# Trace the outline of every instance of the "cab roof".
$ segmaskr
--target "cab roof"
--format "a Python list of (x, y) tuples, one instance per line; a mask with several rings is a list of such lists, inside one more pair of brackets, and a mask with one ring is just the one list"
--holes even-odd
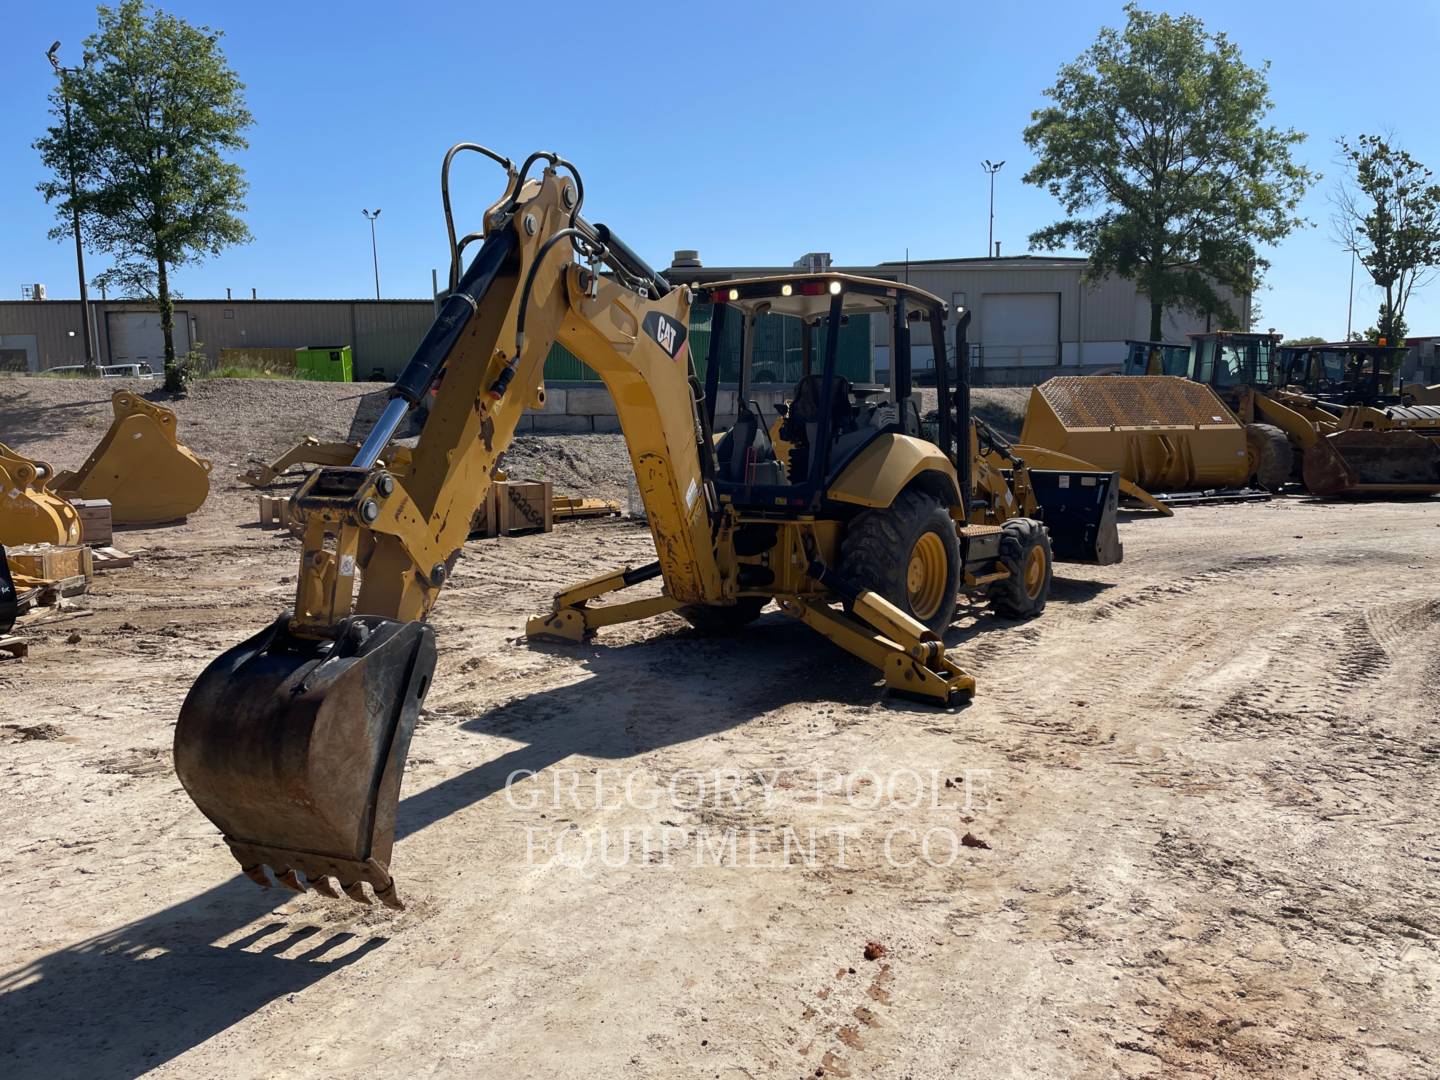
[(837, 290), (842, 297), (842, 314), (868, 314), (888, 312), (901, 299), (910, 307), (945, 315), (949, 306), (937, 296), (910, 284), (837, 272), (798, 272), (793, 274), (737, 279), (707, 284), (700, 288), (700, 299), (735, 307), (753, 314), (771, 313), (796, 317), (808, 322), (828, 314), (831, 301)]

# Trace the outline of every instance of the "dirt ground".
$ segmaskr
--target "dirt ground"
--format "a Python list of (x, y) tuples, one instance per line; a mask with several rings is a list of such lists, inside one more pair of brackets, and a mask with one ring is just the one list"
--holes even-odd
[[(886, 697), (867, 668), (773, 610), (736, 642), (701, 638), (671, 615), (605, 633), (584, 648), (527, 645), (519, 631), (558, 586), (653, 555), (647, 532), (626, 520), (563, 525), (550, 535), (470, 542), (435, 615), (441, 664), (410, 753), (393, 866), (408, 906), (402, 914), (253, 887), (181, 789), (171, 767), (172, 728), (184, 693), (208, 659), (276, 617), (294, 589), (296, 542), (255, 526), (252, 494), (229, 477), (301, 434), (346, 435), (359, 389), (232, 383), (204, 385), (178, 406), (181, 438), (216, 461), (213, 497), (185, 526), (120, 533), (137, 566), (100, 577), (94, 592), (24, 631), (32, 653), (0, 671), (0, 1072), (7, 1076), (446, 1076), (686, 1078), (835, 1077), (1433, 1077), (1440, 1074), (1440, 834), (1434, 802), (1440, 774), (1440, 504), (1331, 505), (1293, 498), (1125, 521), (1123, 565), (1061, 568), (1048, 611), (1023, 625), (975, 609), (949, 638), (980, 687), (969, 707), (945, 712)], [(0, 380), (0, 441), (75, 466), (104, 428), (105, 398), (93, 385)], [(525, 467), (621, 489), (613, 438), (529, 439)]]

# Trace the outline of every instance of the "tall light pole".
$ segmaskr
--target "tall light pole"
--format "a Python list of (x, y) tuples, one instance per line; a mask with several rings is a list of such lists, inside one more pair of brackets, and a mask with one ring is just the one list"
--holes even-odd
[(46, 55), (60, 80), (69, 164), (69, 180), (73, 235), (75, 243), (81, 310), (85, 360), (84, 365), (86, 371), (93, 374), (96, 365), (92, 337), (87, 285), (83, 257), (78, 200), (78, 184), (71, 130), (71, 104), (66, 78), (72, 69), (63, 68), (58, 59), (58, 51), (61, 43), (57, 40), (52, 45)]
[(378, 207), (373, 212), (362, 208), (362, 213), (370, 223), (372, 238), (372, 260), (374, 268), (376, 299), (380, 300), (380, 284), (378, 270), (378, 257), (376, 244), (375, 221), (382, 212)]
[(1352, 257), (1350, 267), (1349, 293), (1347, 307), (1347, 324), (1345, 341), (1351, 340), (1353, 320), (1353, 299), (1356, 253), (1352, 244), (1351, 251)]
[(982, 162), (982, 169), (988, 173), (990, 178), (989, 209), (989, 234), (987, 248), (987, 257), (993, 257), (994, 249), (993, 233), (994, 229), (994, 180), (995, 174), (1005, 164), (1004, 160), (993, 163), (987, 159)]

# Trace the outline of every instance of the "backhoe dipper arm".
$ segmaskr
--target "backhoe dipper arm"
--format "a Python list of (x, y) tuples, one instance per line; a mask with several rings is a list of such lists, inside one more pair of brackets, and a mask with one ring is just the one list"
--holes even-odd
[[(543, 364), (552, 343), (559, 340), (601, 375), (614, 398), (649, 517), (666, 586), (665, 603), (720, 603), (735, 596), (733, 568), (722, 569), (716, 553), (716, 505), (702, 453), (711, 453), (695, 401), (686, 340), (690, 292), (673, 288), (606, 230), (579, 217), (583, 191), (571, 167), (553, 155), (531, 155), (485, 218), (484, 242), (391, 392), (391, 400), (351, 465), (319, 468), (299, 487), (292, 505), (306, 527), (295, 611), (211, 662), (189, 692), (176, 729), (176, 771), (198, 807), (219, 827), (246, 874), (268, 885), (267, 865), (283, 885), (335, 894), (331, 877), (354, 899), (367, 901), (365, 881), (385, 904), (400, 906), (388, 867), (405, 755), (435, 663), (434, 633), (424, 619), (433, 606), (524, 410), (544, 403)], [(428, 397), (431, 409), (409, 461), (385, 468), (376, 463), (409, 412)], [(542, 158), (550, 164), (539, 178), (525, 179), (529, 166)], [(589, 265), (573, 265), (577, 250)]]
[[(433, 605), (524, 410), (544, 404), (543, 363), (557, 339), (600, 375), (613, 397), (655, 537), (668, 592), (679, 602), (718, 602), (725, 592), (711, 539), (713, 501), (707, 497), (688, 362), (688, 290), (673, 289), (654, 299), (571, 262), (571, 179), (550, 171), (530, 198), (501, 218), (399, 381), (390, 408), (351, 467), (321, 469), (296, 493), (295, 506), (308, 524), (293, 629), (304, 634), (327, 634), (351, 612), (403, 620), (423, 619)], [(437, 379), (440, 385), (406, 474), (370, 468), (369, 445), (384, 445), (397, 405), (419, 401)], [(575, 219), (581, 241), (609, 232)]]

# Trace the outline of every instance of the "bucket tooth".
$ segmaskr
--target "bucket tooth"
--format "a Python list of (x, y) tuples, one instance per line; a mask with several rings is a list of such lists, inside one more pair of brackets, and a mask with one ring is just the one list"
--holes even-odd
[(328, 876), (323, 875), (312, 879), (311, 886), (318, 892), (330, 899), (339, 899), (340, 895)]
[(343, 890), (350, 899), (368, 906), (374, 903), (365, 892), (363, 882), (358, 880), (347, 883), (342, 883)]
[(268, 889), (272, 887), (272, 882), (265, 868), (261, 863), (242, 867), (242, 873), (263, 888)]
[(282, 873), (277, 873), (277, 880), (286, 887), (296, 892), (304, 893), (308, 887), (294, 868), (288, 868)]
[(398, 911), (404, 910), (404, 903), (399, 899), (396, 885), (393, 879), (387, 887), (375, 890), (377, 899), (388, 908)]

